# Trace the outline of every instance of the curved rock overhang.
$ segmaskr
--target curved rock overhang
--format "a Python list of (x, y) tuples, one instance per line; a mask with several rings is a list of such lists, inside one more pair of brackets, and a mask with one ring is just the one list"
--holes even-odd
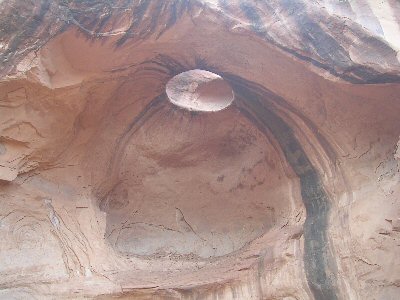
[[(18, 0), (0, 4), (3, 17), (1, 101), (0, 170), (1, 180), (0, 235), (6, 242), (0, 248), (1, 297), (104, 297), (115, 296), (190, 299), (220, 297), (228, 299), (340, 299), (374, 297), (393, 300), (398, 293), (399, 265), (396, 261), (399, 225), (399, 168), (395, 153), (400, 134), (399, 110), (400, 68), (397, 51), (388, 31), (378, 28), (379, 16), (372, 21), (344, 19), (342, 13), (360, 15), (355, 0), (352, 12), (344, 3), (340, 11), (329, 1), (325, 1), (326, 8), (300, 1), (175, 1), (58, 2), (37, 1), (32, 8)], [(170, 103), (166, 90), (167, 83), (177, 75), (197, 68), (217, 74), (232, 88), (236, 100), (221, 111), (187, 111)], [(391, 13), (399, 10), (398, 3), (390, 2)], [(379, 261), (382, 254), (388, 258), (386, 262)]]

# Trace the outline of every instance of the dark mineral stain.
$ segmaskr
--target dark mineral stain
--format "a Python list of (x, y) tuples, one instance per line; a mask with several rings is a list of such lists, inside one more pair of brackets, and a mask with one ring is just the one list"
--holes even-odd
[[(124, 45), (128, 40), (136, 41), (144, 40), (153, 36), (157, 39), (176, 24), (187, 13), (192, 19), (194, 8), (205, 6), (196, 0), (174, 0), (166, 1), (154, 0), (98, 1), (88, 0), (72, 1), (62, 0), (58, 3), (47, 0), (41, 0), (39, 6), (38, 13), (31, 15), (24, 15), (20, 16), (12, 9), (1, 18), (0, 35), (4, 35), (9, 41), (7, 49), (0, 51), (0, 60), (3, 64), (0, 68), (0, 75), (6, 74), (16, 63), (22, 59), (29, 49), (38, 49), (42, 46), (51, 38), (73, 24), (82, 26), (81, 31), (91, 40), (97, 39), (103, 36), (102, 30), (115, 22), (121, 14), (128, 10), (132, 11), (132, 18), (129, 28), (116, 43), (116, 47)], [(342, 47), (329, 32), (319, 25), (319, 21), (312, 16), (308, 14), (303, 2), (296, 0), (281, 0), (272, 6), (266, 1), (258, 1), (254, 4), (240, 2), (239, 7), (244, 16), (249, 20), (252, 29), (258, 36), (286, 52), (329, 72), (333, 75), (352, 83), (362, 84), (391, 83), (400, 82), (400, 76), (395, 72), (384, 72), (371, 67), (358, 64), (351, 60), (348, 50)], [(312, 55), (303, 54), (280, 43), (269, 34), (269, 30), (264, 23), (265, 15), (279, 20), (276, 10), (285, 13), (295, 24), (303, 40), (304, 51)], [(380, 57), (389, 63), (397, 63), (395, 51), (378, 38), (369, 36), (370, 39), (374, 39), (373, 43), (365, 43), (364, 48), (372, 44), (373, 52), (384, 50), (387, 54)], [(224, 0), (219, 0), (219, 4), (225, 11), (234, 13), (231, 2)], [(360, 29), (354, 29), (357, 35), (361, 40), (367, 36)], [(28, 44), (32, 45), (21, 52), (21, 47)]]
[[(265, 25), (259, 8), (255, 5), (250, 3), (241, 3), (239, 7), (250, 23), (252, 31), (262, 38), (284, 51), (319, 68), (326, 70), (333, 75), (351, 83), (358, 84), (364, 84), (395, 83), (400, 81), (400, 78), (398, 74), (383, 73), (370, 67), (361, 65), (351, 60), (349, 52), (341, 46), (334, 37), (329, 34), (329, 31), (323, 29), (313, 18), (307, 14), (307, 10), (303, 2), (296, 0), (281, 0), (278, 7), (272, 7), (266, 2), (260, 2), (271, 15), (270, 10), (279, 9), (292, 18), (302, 39), (302, 46), (310, 53), (316, 53), (315, 57), (304, 55), (286, 46), (279, 43), (268, 34), (268, 29)], [(381, 57), (389, 58), (395, 56), (395, 51), (379, 39), (374, 37), (369, 38), (375, 40), (368, 44), (374, 45), (374, 49), (382, 49), (389, 54)], [(221, 0), (220, 4), (228, 10), (225, 1)]]
[[(302, 199), (306, 209), (307, 215), (304, 227), (304, 260), (305, 268), (308, 284), (316, 300), (333, 300), (338, 299), (338, 291), (336, 285), (337, 280), (336, 275), (336, 267), (334, 261), (329, 252), (329, 243), (327, 235), (328, 219), (330, 207), (330, 201), (317, 172), (288, 124), (272, 110), (267, 107), (268, 100), (264, 99), (262, 94), (257, 94), (247, 87), (246, 81), (242, 80), (241, 82), (230, 82), (233, 88), (237, 97), (236, 104), (241, 112), (251, 121), (254, 123), (263, 131), (269, 130), (275, 137), (279, 143), (287, 160), (294, 171), (300, 177), (300, 183)], [(229, 81), (229, 78), (224, 78)]]
[(120, 163), (123, 156), (122, 154), (125, 149), (127, 144), (132, 136), (138, 129), (142, 127), (144, 123), (148, 120), (161, 109), (163, 108), (163, 103), (166, 103), (167, 95), (164, 93), (156, 97), (148, 103), (140, 113), (135, 117), (131, 121), (120, 136), (116, 140), (115, 149), (113, 152), (114, 154), (111, 159), (108, 166), (108, 175), (112, 175), (118, 168), (119, 163)]

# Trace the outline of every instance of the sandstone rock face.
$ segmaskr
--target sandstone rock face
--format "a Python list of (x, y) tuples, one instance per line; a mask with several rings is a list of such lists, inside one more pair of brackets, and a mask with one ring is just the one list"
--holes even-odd
[(330, 299), (398, 299), (400, 294), (400, 156), (399, 151), (400, 123), (400, 5), (398, 1), (274, 0), (263, 1), (169, 0), (61, 1), (31, 0), (0, 1), (0, 255), (0, 299), (7, 299)]
[(234, 94), (232, 89), (222, 78), (222, 77), (211, 72), (200, 70), (191, 70), (179, 74), (173, 77), (166, 85), (166, 93), (170, 101), (177, 106), (192, 111), (212, 112), (219, 111), (229, 106), (234, 101)]

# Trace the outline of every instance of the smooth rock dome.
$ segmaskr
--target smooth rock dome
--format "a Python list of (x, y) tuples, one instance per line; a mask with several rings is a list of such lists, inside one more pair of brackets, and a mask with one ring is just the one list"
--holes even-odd
[(0, 0), (0, 299), (46, 299), (221, 300), (400, 300), (400, 1), (332, 0), (167, 0), (67, 0)]
[(211, 72), (203, 70), (196, 69), (181, 73), (172, 78), (167, 84), (166, 88), (166, 92), (170, 101), (179, 107), (193, 111), (204, 111), (206, 112), (219, 111), (229, 106), (234, 101), (234, 95), (232, 89), (226, 81), (220, 76)]

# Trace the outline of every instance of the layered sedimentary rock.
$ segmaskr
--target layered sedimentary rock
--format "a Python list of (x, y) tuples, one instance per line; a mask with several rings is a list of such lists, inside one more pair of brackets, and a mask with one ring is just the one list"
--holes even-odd
[(0, 2), (0, 239), (0, 299), (73, 299), (77, 298), (178, 299), (397, 299), (400, 292), (400, 215), (399, 154), (400, 120), (399, 1), (394, 1), (234, 1), (156, 0), (134, 1), (15, 1)]

